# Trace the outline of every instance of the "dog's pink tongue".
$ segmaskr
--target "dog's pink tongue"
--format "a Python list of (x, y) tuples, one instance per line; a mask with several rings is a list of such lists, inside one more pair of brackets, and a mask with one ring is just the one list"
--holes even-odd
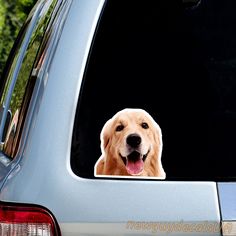
[(142, 159), (139, 160), (135, 161), (133, 161), (127, 160), (126, 168), (128, 173), (132, 175), (137, 175), (142, 174), (140, 173), (144, 170), (143, 169), (144, 164)]

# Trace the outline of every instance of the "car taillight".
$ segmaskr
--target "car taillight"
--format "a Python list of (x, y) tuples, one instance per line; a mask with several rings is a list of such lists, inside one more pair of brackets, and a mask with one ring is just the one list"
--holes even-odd
[(7, 236), (5, 235), (14, 236), (59, 236), (60, 232), (59, 228), (54, 218), (50, 212), (43, 207), (27, 205), (13, 204), (0, 203), (0, 236)]

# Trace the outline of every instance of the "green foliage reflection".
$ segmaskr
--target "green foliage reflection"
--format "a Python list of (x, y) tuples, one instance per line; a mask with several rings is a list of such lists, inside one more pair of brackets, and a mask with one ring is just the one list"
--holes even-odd
[(29, 12), (30, 11), (37, 0), (0, 0), (0, 78), (8, 56), (11, 49), (14, 41), (19, 31)]

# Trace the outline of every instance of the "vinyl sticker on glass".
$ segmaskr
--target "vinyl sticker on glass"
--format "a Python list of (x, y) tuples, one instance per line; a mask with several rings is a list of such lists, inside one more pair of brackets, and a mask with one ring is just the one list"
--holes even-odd
[(94, 168), (94, 175), (97, 177), (134, 178), (144, 178), (165, 179), (166, 175), (161, 162), (162, 146), (163, 148), (161, 128), (147, 112), (141, 109), (124, 109), (115, 114), (114, 116), (105, 123), (100, 134), (102, 155), (97, 161)]

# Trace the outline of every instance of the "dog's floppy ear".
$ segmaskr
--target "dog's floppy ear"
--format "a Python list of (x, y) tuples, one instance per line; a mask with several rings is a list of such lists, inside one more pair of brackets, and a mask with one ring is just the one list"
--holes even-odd
[(148, 114), (149, 117), (153, 125), (154, 131), (153, 135), (154, 137), (155, 144), (156, 144), (158, 148), (159, 158), (160, 160), (161, 156), (163, 143), (162, 140), (162, 132), (160, 127), (156, 121), (154, 120), (152, 116)]
[(101, 145), (101, 150), (105, 150), (107, 146), (108, 145), (110, 140), (111, 126), (111, 120), (108, 120), (103, 127), (100, 135)]
[(166, 178), (166, 174), (162, 166), (161, 158), (162, 154), (163, 145), (162, 136), (162, 132), (160, 126), (154, 121), (155, 132), (154, 133), (154, 138), (156, 146), (157, 154), (156, 152), (157, 156), (157, 171), (156, 169), (157, 176), (162, 177), (164, 179)]
[(155, 130), (155, 132), (154, 137), (155, 141), (158, 145), (162, 147), (162, 133), (160, 128), (158, 124), (156, 123), (154, 124)]

